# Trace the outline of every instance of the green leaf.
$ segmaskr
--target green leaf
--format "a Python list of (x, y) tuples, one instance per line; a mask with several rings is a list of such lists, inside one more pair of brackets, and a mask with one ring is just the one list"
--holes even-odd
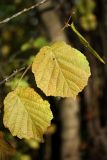
[(47, 45), (48, 42), (47, 41), (44, 37), (38, 37), (35, 41), (34, 39), (33, 46), (40, 49), (42, 47), (46, 45)]
[(25, 51), (31, 48), (31, 44), (28, 42), (24, 43), (21, 47), (21, 51)]
[(37, 141), (41, 141), (43, 135), (47, 129), (48, 126), (50, 126), (51, 119), (53, 118), (52, 113), (50, 109), (50, 105), (47, 101), (42, 99), (33, 89), (29, 87), (25, 88), (24, 87), (20, 87), (15, 90), (9, 93), (5, 99), (4, 102), (4, 118), (3, 120), (5, 127), (9, 128), (9, 129), (13, 136), (16, 136), (20, 138), (24, 138), (28, 139), (33, 138), (37, 140)]
[(32, 71), (34, 74), (37, 84), (38, 87), (48, 96), (53, 96), (70, 97), (75, 98), (78, 93), (86, 86), (88, 79), (90, 75), (90, 68), (88, 62), (83, 54), (79, 51), (66, 44), (65, 42), (56, 42), (51, 46), (47, 46), (43, 47), (40, 51), (36, 56), (32, 65)]
[(44, 37), (38, 37), (38, 38), (31, 40), (33, 39), (31, 39), (23, 44), (21, 47), (21, 51), (25, 51), (32, 48), (38, 48), (39, 49), (44, 46), (47, 45), (48, 42), (47, 41)]
[[(27, 81), (28, 80), (26, 76), (25, 78), (20, 80), (20, 77), (18, 77), (16, 76), (13, 80), (10, 81), (7, 81), (5, 84), (8, 87), (10, 87), (13, 90), (15, 89), (17, 85), (21, 87), (28, 87), (29, 85)], [(19, 85), (18, 84), (19, 83)], [(19, 82), (20, 82), (20, 83)]]

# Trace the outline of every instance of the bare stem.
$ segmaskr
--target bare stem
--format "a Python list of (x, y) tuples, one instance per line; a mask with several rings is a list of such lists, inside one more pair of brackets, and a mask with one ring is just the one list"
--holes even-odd
[(13, 71), (13, 73), (12, 74), (1, 81), (0, 84), (1, 85), (9, 80), (13, 77), (18, 73), (25, 69), (25, 67), (22, 67), (24, 68), (20, 68), (18, 71), (17, 69)]
[(22, 14), (31, 10), (43, 4), (44, 3), (45, 3), (49, 0), (43, 0), (39, 2), (28, 8), (26, 8), (22, 10), (7, 18), (1, 21), (0, 20), (0, 24), (2, 24), (6, 23), (15, 18)]

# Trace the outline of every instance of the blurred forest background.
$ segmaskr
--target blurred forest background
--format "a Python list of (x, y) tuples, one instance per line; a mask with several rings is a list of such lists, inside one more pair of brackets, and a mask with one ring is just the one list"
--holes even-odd
[[(32, 10), (17, 17), (8, 22), (9, 23), (0, 24), (0, 152), (2, 159), (19, 160), (107, 160), (107, 65), (102, 64), (92, 55), (83, 46), (78, 39), (78, 37), (74, 34), (70, 28), (62, 29), (68, 19), (71, 15), (74, 22), (79, 31), (88, 41), (97, 52), (107, 61), (107, 0), (46, 0), (48, 1)], [(22, 74), (23, 74), (24, 68), (29, 65), (40, 48), (57, 40), (63, 40), (70, 44), (82, 52), (87, 58), (90, 64), (92, 76), (90, 77), (88, 85), (78, 96), (76, 101), (73, 101), (69, 98), (62, 99), (58, 98), (48, 97), (54, 117), (52, 121), (52, 125), (44, 136), (44, 143), (40, 144), (33, 140), (21, 140), (11, 135), (8, 129), (3, 126), (3, 101), (7, 93), (14, 89)], [(39, 0), (0, 0), (0, 21), (14, 14), (41, 1)], [(35, 88), (42, 96), (46, 98), (40, 90), (35, 86), (33, 74), (29, 70), (20, 83), (21, 86), (30, 86)]]

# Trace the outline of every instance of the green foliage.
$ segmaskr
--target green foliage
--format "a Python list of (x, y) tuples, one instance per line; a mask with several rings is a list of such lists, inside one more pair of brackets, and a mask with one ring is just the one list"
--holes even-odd
[(31, 40), (30, 40), (22, 45), (21, 47), (21, 51), (25, 51), (32, 48), (38, 48), (39, 49), (44, 46), (47, 45), (47, 40), (43, 37), (38, 37), (37, 39)]
[(75, 5), (74, 9), (76, 14), (75, 17), (78, 22), (79, 19), (79, 22), (82, 28), (87, 31), (94, 30), (96, 29), (97, 24), (97, 20), (95, 15), (94, 12), (96, 5), (94, 1), (92, 0), (79, 0), (77, 4)]
[(45, 39), (47, 38), (41, 37), (37, 38), (36, 41), (35, 39), (33, 43), (34, 47), (39, 49), (48, 44), (47, 40)]
[[(19, 86), (22, 87), (28, 87), (29, 85), (27, 81), (27, 77), (20, 80), (20, 77), (18, 77), (16, 76), (13, 80), (6, 82), (6, 86), (11, 88), (11, 90), (14, 90), (18, 84), (19, 83)], [(18, 82), (20, 81), (20, 83)]]

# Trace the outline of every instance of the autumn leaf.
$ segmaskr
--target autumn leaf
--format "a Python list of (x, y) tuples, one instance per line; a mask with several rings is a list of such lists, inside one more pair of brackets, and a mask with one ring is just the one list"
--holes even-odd
[(71, 97), (75, 99), (76, 95), (83, 90), (83, 88), (87, 85), (88, 79), (90, 75), (90, 68), (85, 56), (79, 51), (78, 50), (73, 48), (69, 45), (68, 45), (64, 42), (57, 42), (52, 45), (43, 47), (40, 51), (36, 56), (32, 65), (32, 71), (34, 74), (37, 85), (47, 96), (56, 96), (67, 97)]
[(15, 90), (9, 93), (5, 99), (4, 102), (4, 118), (3, 120), (5, 127), (9, 128), (9, 129), (13, 136), (16, 136), (20, 138), (24, 138), (28, 139), (33, 138), (37, 140), (37, 141), (41, 141), (42, 139), (42, 137), (45, 132), (50, 125), (51, 119), (53, 118), (52, 113), (50, 109), (50, 105), (48, 102), (48, 101), (42, 99), (33, 89), (29, 87), (25, 88), (24, 87), (20, 87)]

